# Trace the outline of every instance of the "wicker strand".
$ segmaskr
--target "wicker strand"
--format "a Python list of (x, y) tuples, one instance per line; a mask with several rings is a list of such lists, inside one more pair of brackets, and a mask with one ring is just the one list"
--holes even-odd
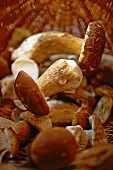
[(0, 52), (4, 50), (6, 47), (9, 39), (12, 33), (15, 28), (20, 26), (24, 27), (28, 29), (33, 33), (36, 33), (46, 31), (62, 31), (71, 33), (75, 35), (75, 36), (82, 37), (83, 39), (88, 23), (95, 20), (101, 20), (102, 24), (105, 28), (107, 41), (105, 51), (107, 53), (113, 54), (113, 30), (112, 32), (113, 27), (112, 23), (113, 19), (113, 1), (111, 0), (103, 0), (99, 1), (95, 0), (89, 1), (91, 0), (66, 0), (68, 1), (62, 0), (3, 0), (5, 1), (0, 1), (0, 37), (1, 35), (0, 42)]

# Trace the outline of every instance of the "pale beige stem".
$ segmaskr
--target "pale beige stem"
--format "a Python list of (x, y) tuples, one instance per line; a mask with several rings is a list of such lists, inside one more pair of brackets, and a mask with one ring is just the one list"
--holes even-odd
[(40, 63), (46, 60), (53, 54), (72, 54), (79, 55), (81, 50), (82, 42), (83, 44), (83, 39), (80, 38), (67, 33), (59, 32), (55, 32), (56, 31), (52, 32), (46, 32), (38, 34), (31, 36), (24, 41), (23, 42), (17, 49), (13, 51), (12, 56), (11, 55), (12, 60), (14, 60), (21, 57), (26, 57), (31, 58), (37, 62), (38, 63)]
[(36, 130), (41, 131), (52, 127), (52, 123), (51, 120), (48, 115), (44, 116), (40, 116), (40, 117), (28, 111), (24, 111), (26, 112), (22, 112), (20, 115), (20, 118), (23, 119), (33, 126)]
[(72, 60), (59, 59), (50, 66), (38, 79), (37, 82), (38, 85), (45, 96), (49, 96), (56, 93), (63, 91), (69, 90), (77, 88), (80, 84), (82, 80), (83, 76), (81, 69), (77, 66), (76, 62)]

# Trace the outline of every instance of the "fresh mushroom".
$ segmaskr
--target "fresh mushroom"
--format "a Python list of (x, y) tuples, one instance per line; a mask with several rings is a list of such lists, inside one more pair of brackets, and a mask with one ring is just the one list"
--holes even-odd
[(84, 74), (88, 74), (93, 71), (97, 69), (100, 63), (102, 55), (104, 51), (105, 45), (105, 32), (102, 26), (99, 22), (95, 21), (90, 23), (88, 24), (90, 25), (88, 25), (84, 40), (84, 43), (82, 44), (82, 48), (78, 62), (78, 64), (82, 70)]
[(57, 32), (53, 31), (51, 32), (46, 32), (33, 35), (28, 38), (24, 41), (23, 42), (20, 46), (20, 47), (13, 51), (12, 56), (11, 55), (12, 60), (14, 60), (18, 58), (23, 57), (31, 58), (37, 62), (38, 63), (40, 63), (46, 60), (53, 54), (72, 54), (79, 55), (81, 50), (81, 46), (83, 41), (82, 39), (74, 36), (70, 34), (62, 32)]
[(10, 129), (10, 128), (15, 132), (19, 142), (19, 145), (24, 144), (30, 139), (31, 131), (31, 129), (28, 123), (23, 120), (22, 120), (18, 122), (17, 123), (11, 120), (1, 117), (0, 118), (0, 129), (4, 130), (5, 129)]
[(71, 60), (59, 59), (50, 66), (38, 79), (37, 82), (38, 85), (45, 96), (49, 96), (51, 95), (62, 91), (76, 89), (80, 84), (82, 80), (83, 76), (81, 69), (78, 67), (77, 63), (73, 60)]
[(105, 143), (104, 144), (108, 142), (106, 136), (105, 129), (104, 131), (103, 123), (102, 125), (100, 118), (96, 115), (94, 114), (90, 116), (89, 119), (90, 124), (92, 128), (92, 140), (91, 138), (92, 141), (91, 142), (92, 146), (97, 145), (101, 143)]
[(22, 112), (20, 115), (20, 118), (23, 119), (31, 125), (33, 126), (31, 127), (33, 127), (38, 131), (42, 131), (48, 129), (52, 127), (52, 123), (51, 120), (48, 115), (43, 116), (39, 116), (32, 113), (28, 111), (24, 111), (26, 112)]
[(110, 115), (113, 103), (113, 101), (111, 97), (105, 95), (103, 96), (102, 96), (100, 100), (98, 102), (94, 110), (93, 109), (93, 113), (97, 115), (100, 119), (102, 123), (102, 124), (106, 122)]
[(87, 128), (89, 124), (88, 123), (88, 119), (91, 114), (92, 114), (92, 110), (91, 106), (88, 101), (87, 101), (83, 99), (78, 99), (82, 101), (79, 102), (83, 101), (82, 102), (81, 108), (80, 106), (77, 111), (73, 114), (73, 118), (72, 123), (73, 126), (80, 125), (83, 127), (81, 128)]
[(19, 72), (14, 84), (15, 91), (19, 99), (28, 110), (35, 114), (40, 115), (47, 115), (49, 112), (49, 108), (47, 104), (46, 100), (43, 94), (36, 83), (35, 82), (27, 73), (21, 70), (20, 72)]
[(46, 130), (39, 133), (36, 137), (32, 143), (30, 148), (30, 152), (31, 158), (34, 164), (42, 170), (57, 170), (63, 168), (71, 162), (73, 161), (76, 154), (77, 146), (76, 142), (73, 135), (67, 130), (65, 128), (61, 127), (53, 127), (51, 128)]
[(86, 148), (88, 144), (88, 135), (87, 134), (80, 125), (76, 125), (78, 126), (66, 126), (66, 129), (70, 131), (68, 132), (70, 132), (74, 135), (77, 146), (77, 152), (78, 152)]

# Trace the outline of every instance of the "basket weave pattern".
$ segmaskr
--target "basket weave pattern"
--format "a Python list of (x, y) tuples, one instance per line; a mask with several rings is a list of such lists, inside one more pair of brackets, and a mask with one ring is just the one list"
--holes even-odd
[[(113, 23), (112, 25), (113, 19), (113, 0), (0, 0), (0, 58), (5, 58), (9, 63), (10, 67), (12, 62), (11, 59), (11, 52), (8, 48), (8, 43), (10, 39), (12, 34), (16, 27), (21, 27), (26, 28), (33, 34), (42, 32), (53, 31), (58, 31), (70, 33), (78, 37), (84, 38), (87, 27), (90, 22), (99, 20), (104, 28), (106, 36), (106, 42), (104, 52), (113, 55)], [(16, 155), (16, 159), (7, 162), (3, 164), (3, 169), (0, 164), (0, 170), (18, 168), (16, 169), (27, 170), (34, 169), (31, 164), (30, 168), (29, 160), (27, 156), (28, 149), (27, 148), (31, 145), (25, 145), (25, 149), (23, 148), (18, 151), (20, 151), (18, 155)], [(113, 87), (113, 70), (107, 69), (102, 65), (99, 69), (95, 74), (88, 77), (90, 84), (87, 89), (89, 93), (93, 91), (97, 84), (102, 80), (102, 84), (104, 84), (103, 82)], [(103, 125), (105, 130), (108, 143), (113, 144), (113, 106), (111, 112), (111, 113), (107, 121)], [(13, 103), (8, 104), (4, 102), (0, 107), (0, 116), (6, 117), (6, 118), (10, 119), (15, 112), (12, 115), (12, 109), (16, 107)], [(64, 102), (65, 101), (72, 101), (76, 100), (76, 95), (75, 98), (71, 98), (71, 94), (67, 95), (64, 93), (60, 94), (56, 94), (51, 97), (51, 99), (53, 98), (61, 99), (65, 98)], [(103, 166), (106, 164), (106, 166), (110, 164), (110, 161), (113, 162), (111, 156), (109, 161), (102, 163), (102, 168), (97, 168), (101, 165), (98, 165), (98, 161), (95, 161), (102, 155), (97, 155), (97, 158), (91, 159), (91, 161), (94, 160), (94, 169), (103, 169)], [(43, 73), (47, 69), (48, 65), (44, 67), (44, 63), (38, 63), (39, 68)], [(95, 107), (95, 103), (98, 99), (97, 100), (94, 96), (93, 100), (90, 100), (91, 106)], [(80, 164), (84, 164), (84, 160), (80, 162)], [(89, 164), (93, 167), (92, 162)], [(88, 160), (90, 163), (90, 155)], [(99, 136), (100, 131), (99, 131), (97, 134)], [(28, 161), (28, 165), (27, 166), (26, 160)], [(101, 138), (99, 138), (99, 139), (101, 143)], [(104, 151), (102, 154), (105, 155)], [(23, 165), (23, 160), (25, 161)], [(88, 170), (90, 167), (88, 165)], [(52, 62), (52, 60), (48, 62)], [(79, 98), (79, 94), (77, 97)], [(91, 156), (95, 155), (95, 153)]]
[(1, 12), (0, 19), (0, 52), (4, 50), (7, 45), (8, 40), (10, 37), (15, 27), (23, 26), (24, 27), (29, 29), (32, 33), (36, 33), (40, 32), (53, 30), (56, 31), (63, 31), (71, 33), (76, 36), (81, 37), (83, 38), (87, 27), (88, 23), (95, 20), (101, 20), (102, 24), (103, 25), (106, 32), (107, 41), (106, 45), (105, 52), (113, 54), (113, 46), (112, 48), (113, 38), (112, 31), (113, 27), (112, 23), (113, 19), (112, 14), (113, 16), (113, 4), (112, 0), (91, 0), (93, 1), (87, 0), (66, 0), (68, 1), (62, 0), (3, 0), (5, 1), (0, 1), (0, 14)]

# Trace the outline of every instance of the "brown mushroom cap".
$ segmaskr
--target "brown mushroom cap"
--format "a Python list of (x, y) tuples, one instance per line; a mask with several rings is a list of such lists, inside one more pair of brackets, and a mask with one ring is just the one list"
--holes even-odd
[(45, 98), (43, 94), (40, 90), (38, 86), (35, 82), (27, 73), (22, 70), (19, 72), (14, 84), (15, 91), (19, 99), (27, 109), (31, 112), (35, 114), (37, 114), (41, 116), (43, 115), (47, 115), (49, 112), (49, 108), (46, 102)]
[(48, 129), (39, 133), (36, 137), (31, 145), (31, 149), (30, 150), (31, 154), (31, 158), (35, 165), (39, 167), (42, 170), (56, 170), (62, 168), (70, 163), (74, 159), (77, 148), (77, 146), (74, 137), (69, 131), (62, 127), (53, 127), (50, 129)]

